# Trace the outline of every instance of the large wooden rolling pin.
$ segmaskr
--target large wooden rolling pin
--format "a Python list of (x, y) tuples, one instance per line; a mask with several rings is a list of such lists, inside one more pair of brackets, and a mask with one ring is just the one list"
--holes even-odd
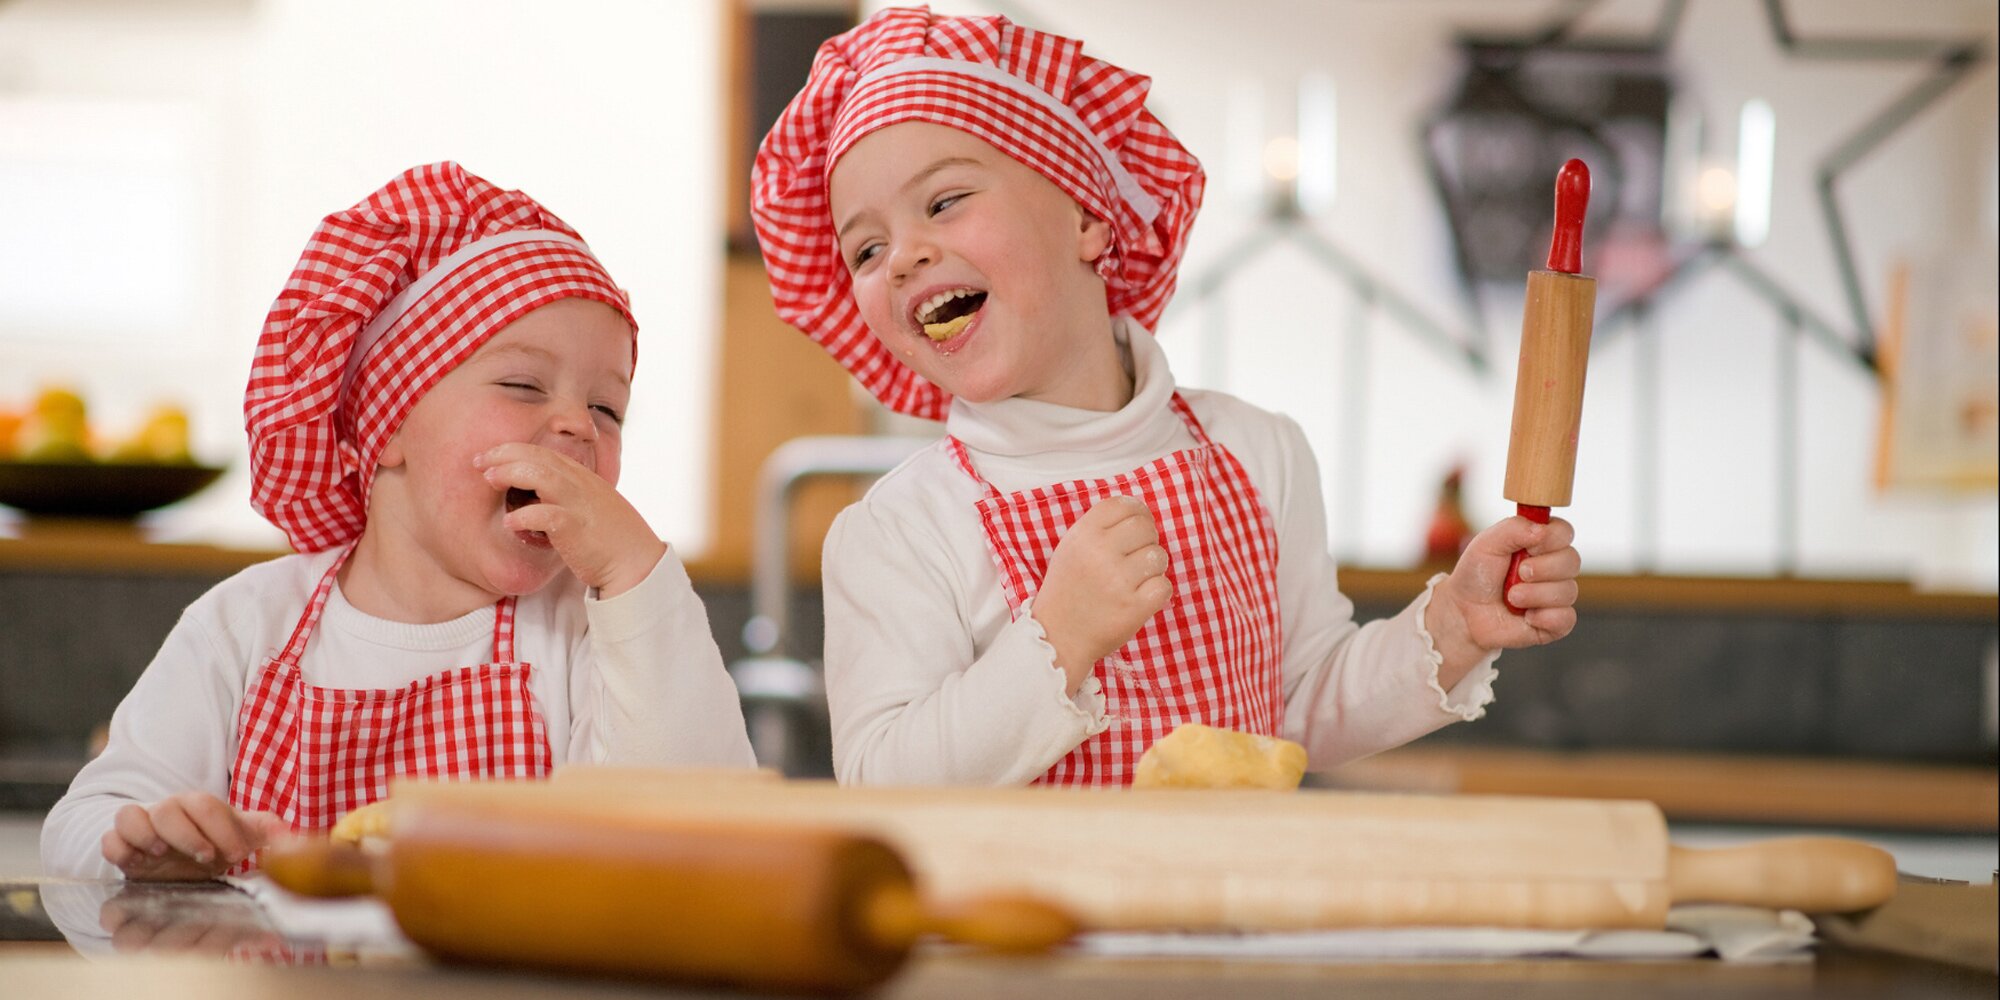
[(1301, 791), (840, 788), (824, 782), (685, 780), (668, 771), (570, 767), (546, 783), (397, 784), (392, 802), (480, 801), (525, 814), (605, 815), (661, 824), (693, 820), (842, 830), (882, 839), (905, 857), (925, 891), (945, 900), (1020, 893), (1056, 902), (1091, 929), (1283, 929), (1407, 926), (1483, 926), (1549, 928), (1661, 928), (1672, 902), (1732, 902), (1820, 913), (1872, 908), (1892, 895), (1896, 872), (1890, 855), (1866, 844), (1830, 839), (1794, 838), (1714, 851), (1670, 847), (1661, 811), (1646, 802)]
[(874, 839), (831, 830), (658, 821), (639, 811), (549, 809), (527, 803), (546, 787), (524, 784), (515, 796), (417, 796), (394, 803), (394, 834), (378, 856), (325, 840), (278, 845), (267, 851), (263, 866), (273, 882), (311, 896), (381, 895), (406, 935), (435, 956), (461, 961), (792, 991), (847, 992), (878, 984), (899, 968), (917, 937), (931, 933), (993, 950), (1030, 951), (1050, 948), (1074, 934), (1075, 921), (1058, 908), (1024, 897), (990, 897), (944, 911), (917, 895), (909, 871), (891, 848)]
[[(1588, 169), (1582, 160), (1570, 159), (1558, 173), (1554, 229), (1546, 269), (1530, 272), (1527, 281), (1512, 422), (1503, 497), (1516, 502), (1518, 514), (1543, 525), (1549, 522), (1551, 507), (1570, 505), (1596, 292), (1595, 280), (1581, 274), (1581, 241), (1590, 184)], [(1514, 554), (1504, 583), (1503, 596), (1517, 583), (1524, 550)]]

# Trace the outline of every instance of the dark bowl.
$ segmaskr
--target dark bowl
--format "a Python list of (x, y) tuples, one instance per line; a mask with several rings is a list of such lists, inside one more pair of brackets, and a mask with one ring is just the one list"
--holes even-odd
[(224, 470), (219, 467), (184, 464), (49, 463), (0, 461), (0, 503), (32, 515), (125, 519), (185, 499), (215, 481)]

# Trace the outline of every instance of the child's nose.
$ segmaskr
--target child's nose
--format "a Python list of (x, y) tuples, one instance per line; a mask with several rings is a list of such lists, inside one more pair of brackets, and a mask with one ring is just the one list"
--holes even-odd
[(934, 245), (926, 241), (910, 241), (896, 247), (892, 252), (891, 262), (892, 270), (898, 279), (903, 279), (936, 262), (938, 253)]
[(548, 422), (549, 440), (546, 446), (576, 460), (587, 467), (594, 467), (594, 448), (598, 435), (595, 419), (590, 406), (580, 402), (565, 402), (555, 407)]

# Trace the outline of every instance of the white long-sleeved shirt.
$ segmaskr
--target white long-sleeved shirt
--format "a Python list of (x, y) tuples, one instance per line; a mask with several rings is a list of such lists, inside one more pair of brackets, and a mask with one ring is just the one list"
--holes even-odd
[[(735, 686), (725, 671), (702, 604), (671, 549), (642, 584), (609, 600), (599, 600), (569, 574), (516, 602), (515, 657), (530, 664), (530, 694), (545, 723), (554, 765), (577, 762), (753, 767), (754, 762)], [(102, 859), (100, 841), (120, 806), (152, 803), (181, 792), (206, 791), (226, 800), (237, 747), (237, 714), (246, 686), (283, 647), (337, 551), (289, 556), (252, 566), (217, 585), (187, 608), (153, 660), (114, 713), (105, 751), (85, 766), (43, 824), (41, 862), (49, 876), (110, 878), (118, 871)], [(349, 605), (336, 583), (300, 662), (304, 684), (331, 688), (396, 690), (436, 673), (492, 661), (495, 609), (491, 605), (444, 623), (413, 625), (373, 617)]]
[[(826, 630), (825, 666), (837, 778), (846, 784), (1026, 784), (1109, 723), (1095, 678), (1066, 696), (1065, 678), (1031, 610), (1013, 620), (975, 505), (985, 492), (956, 466), (942, 440), (887, 474), (835, 521), (823, 548)], [(1238, 457), (1273, 517), (1278, 536), (1278, 589), (1282, 629), (1283, 736), (1305, 745), (1313, 769), (1325, 769), (1407, 742), (1457, 720), (1478, 718), (1492, 699), (1495, 654), (1487, 657), (1446, 693), (1438, 682), (1441, 657), (1422, 624), (1432, 585), (1395, 617), (1359, 626), (1335, 579), (1316, 462), (1297, 424), (1220, 392), (1180, 391), (1210, 437)], [(1017, 398), (986, 404), (952, 403), (945, 430), (964, 444), (977, 470), (1003, 494), (1068, 480), (1117, 476), (1196, 442), (1168, 404), (1176, 389), (1163, 352), (1149, 333), (1123, 320), (1117, 330), (1136, 384), (1131, 402), (1116, 412), (1088, 411)]]

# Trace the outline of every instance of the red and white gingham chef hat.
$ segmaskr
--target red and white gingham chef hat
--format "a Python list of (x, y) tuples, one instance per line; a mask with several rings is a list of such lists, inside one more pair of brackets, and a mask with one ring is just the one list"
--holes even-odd
[(412, 168), (352, 208), (325, 217), (264, 322), (244, 400), (256, 510), (284, 531), (297, 551), (313, 552), (345, 544), (361, 534), (378, 456), (417, 400), (500, 329), (536, 308), (564, 298), (588, 298), (614, 307), (636, 329), (627, 298), (574, 230), (523, 193), (499, 189), (450, 161)]
[(903, 121), (930, 121), (967, 132), (1042, 173), (1091, 214), (1112, 224), (1114, 242), (1097, 267), (1106, 280), (1109, 308), (1152, 330), (1172, 294), (1188, 231), (1201, 201), (1205, 176), (1196, 158), (1143, 106), (1151, 80), (1083, 54), (1078, 41), (1017, 26), (1002, 17), (938, 17), (925, 8), (892, 8), (821, 45), (806, 85), (776, 121), (760, 147), (753, 171), (752, 210), (778, 313), (819, 343), (887, 406), (906, 414), (942, 420), (949, 395), (905, 366), (870, 334), (853, 299), (827, 200), (827, 176), (841, 155), (866, 133)]

